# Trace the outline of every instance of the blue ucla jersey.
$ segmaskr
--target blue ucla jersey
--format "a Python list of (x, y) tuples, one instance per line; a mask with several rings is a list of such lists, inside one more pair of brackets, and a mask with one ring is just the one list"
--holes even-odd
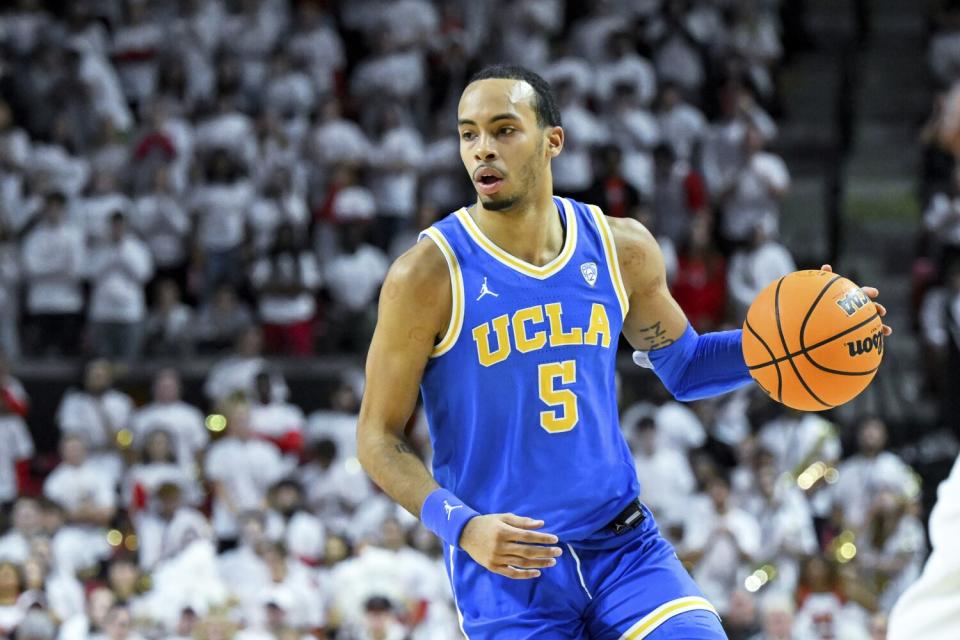
[(486, 237), (463, 208), (422, 233), (441, 249), (450, 270), (454, 298), (448, 330), (436, 347), (424, 373), (421, 388), (434, 449), (433, 470), (437, 482), (480, 513), (510, 512), (546, 521), (543, 529), (565, 540), (582, 540), (606, 526), (640, 491), (630, 451), (620, 431), (615, 386), (615, 364), (617, 345), (628, 303), (617, 261), (612, 234), (600, 209), (564, 198), (553, 198), (566, 228), (563, 250), (554, 260), (538, 268), (505, 252)]

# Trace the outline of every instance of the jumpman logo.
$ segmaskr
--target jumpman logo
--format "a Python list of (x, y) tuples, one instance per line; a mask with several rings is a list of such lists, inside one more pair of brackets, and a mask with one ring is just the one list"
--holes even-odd
[(498, 297), (498, 294), (489, 289), (487, 282), (487, 277), (484, 277), (481, 289), (480, 294), (476, 299), (478, 301), (487, 294), (494, 297)]
[(446, 499), (443, 503), (444, 505), (444, 509), (446, 513), (448, 521), (450, 520), (453, 510), (464, 507), (461, 505), (450, 505)]

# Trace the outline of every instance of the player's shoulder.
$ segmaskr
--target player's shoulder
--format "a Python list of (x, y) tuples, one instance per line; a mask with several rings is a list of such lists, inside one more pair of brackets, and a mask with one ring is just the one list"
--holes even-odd
[(398, 257), (389, 268), (387, 280), (401, 286), (419, 287), (445, 285), (449, 283), (448, 262), (440, 247), (425, 235), (416, 244)]
[(622, 218), (609, 216), (603, 213), (601, 208), (595, 207), (600, 212), (611, 232), (617, 252), (619, 264), (625, 275), (628, 275), (627, 271), (633, 271), (651, 263), (650, 256), (656, 257), (660, 256), (659, 246), (653, 234), (640, 222), (634, 218), (626, 217)]
[[(423, 236), (416, 244), (398, 257), (390, 267), (381, 290), (381, 310), (390, 309), (389, 314), (398, 313), (402, 316), (415, 308), (421, 320), (425, 319), (423, 314), (435, 315), (438, 322), (449, 316), (449, 309), (453, 299), (450, 269), (446, 257), (438, 244), (427, 236)], [(410, 306), (409, 302), (419, 302)], [(401, 303), (399, 308), (394, 303)]]

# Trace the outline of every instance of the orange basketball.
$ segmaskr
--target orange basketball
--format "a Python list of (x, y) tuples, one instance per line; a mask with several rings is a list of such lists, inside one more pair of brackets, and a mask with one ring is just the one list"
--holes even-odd
[(883, 351), (882, 321), (873, 302), (851, 281), (837, 274), (816, 270), (806, 270), (792, 273), (777, 280), (764, 289), (752, 303), (743, 326), (743, 354), (752, 377), (771, 398), (792, 408), (809, 411), (818, 411), (844, 404), (855, 397), (868, 386), (880, 365)]

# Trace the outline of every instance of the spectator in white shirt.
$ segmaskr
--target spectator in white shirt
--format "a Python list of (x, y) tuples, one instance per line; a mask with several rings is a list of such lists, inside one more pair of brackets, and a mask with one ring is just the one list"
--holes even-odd
[(337, 165), (345, 164), (355, 166), (363, 165), (369, 157), (372, 149), (371, 142), (357, 123), (342, 117), (340, 102), (332, 99), (322, 109), (322, 120), (311, 136), (311, 145), (312, 155), (324, 166), (331, 169)]
[(796, 265), (788, 249), (774, 239), (773, 229), (775, 225), (772, 219), (764, 218), (757, 222), (749, 245), (739, 248), (730, 259), (727, 278), (729, 290), (735, 309), (737, 323), (742, 323), (747, 311), (758, 294), (773, 281), (796, 270)]
[(196, 229), (194, 236), (198, 245), (196, 251), (202, 264), (204, 300), (208, 300), (219, 285), (224, 282), (236, 285), (240, 283), (242, 250), (245, 232), (245, 223), (248, 217), (247, 211), (253, 199), (254, 192), (250, 181), (245, 178), (237, 161), (224, 150), (214, 151), (206, 162), (207, 183), (196, 188), (190, 200), (189, 208), (195, 219)]
[(799, 576), (799, 559), (818, 550), (818, 541), (811, 512), (804, 495), (789, 477), (779, 476), (773, 464), (760, 465), (753, 477), (753, 491), (745, 499), (741, 506), (755, 518), (760, 528), (760, 542), (756, 556), (757, 563), (774, 565), (777, 575), (771, 586), (774, 590), (786, 594), (792, 594), (796, 588)]
[(738, 172), (745, 166), (745, 141), (747, 130), (751, 126), (757, 128), (765, 141), (772, 141), (777, 135), (776, 124), (765, 111), (755, 103), (753, 97), (743, 85), (735, 81), (729, 81), (719, 89), (720, 114), (719, 119), (711, 123), (705, 135), (702, 152), (702, 170), (710, 192), (715, 198), (732, 188), (735, 184)]
[(262, 196), (257, 198), (250, 207), (248, 214), (248, 240), (256, 257), (261, 257), (269, 253), (277, 238), (280, 228), (284, 225), (289, 225), (293, 229), (296, 239), (301, 242), (305, 240), (309, 217), (306, 196), (294, 182), (295, 168), (278, 164), (266, 177)]
[(753, 636), (748, 640), (796, 640), (793, 629), (795, 606), (791, 597), (780, 593), (770, 593), (762, 599), (760, 606), (762, 621), (762, 632)]
[(119, 190), (118, 177), (115, 171), (100, 170), (95, 171), (87, 195), (73, 200), (70, 209), (70, 215), (83, 227), (87, 246), (101, 243), (109, 239), (112, 217), (117, 211), (127, 216), (132, 208), (131, 200)]
[(44, 535), (42, 523), (40, 506), (35, 498), (24, 496), (19, 496), (13, 506), (11, 513), (11, 527), (0, 538), (0, 561), (9, 561), (22, 566), (30, 556), (31, 546), (35, 537)]
[(248, 406), (236, 403), (227, 415), (227, 435), (210, 446), (207, 452), (204, 467), (206, 476), (212, 484), (213, 502), (213, 525), (217, 538), (222, 541), (236, 539), (239, 534), (237, 517), (242, 511), (263, 509), (266, 505), (266, 495), (268, 488), (288, 471), (278, 449), (272, 444), (256, 438), (250, 423), (250, 411)]
[(24, 420), (28, 410), (28, 397), (20, 381), (8, 373), (6, 360), (0, 355), (0, 442), (4, 443), (0, 450), (0, 505), (12, 502), (15, 498), (27, 488), (26, 484), (29, 478), (30, 462), (34, 454), (34, 442)]
[(870, 582), (879, 595), (879, 610), (888, 612), (906, 588), (919, 578), (927, 552), (926, 534), (922, 523), (916, 515), (919, 504), (902, 496), (897, 491), (886, 489), (879, 492), (872, 503), (866, 525), (857, 540), (858, 551), (857, 560), (862, 576)]
[(295, 405), (275, 397), (271, 373), (262, 370), (255, 378), (255, 396), (250, 405), (250, 427), (257, 436), (273, 444), (283, 453), (292, 456), (290, 462), (296, 463), (303, 448), (304, 440), (303, 432), (305, 421), (303, 411)]
[(323, 521), (305, 507), (304, 488), (294, 479), (285, 479), (272, 486), (268, 494), (270, 508), (266, 517), (268, 536), (277, 541), (282, 541), (291, 559), (299, 562), (308, 567), (316, 566), (323, 560), (326, 538)]
[(76, 352), (83, 301), (82, 284), (84, 264), (84, 237), (81, 229), (66, 219), (64, 193), (55, 191), (47, 194), (41, 221), (26, 237), (23, 245), (22, 256), (27, 291), (26, 308), (29, 318), (27, 325), (34, 330), (29, 339), (32, 354), (55, 352), (62, 355)]
[(296, 18), (293, 22), (293, 29), (287, 44), (287, 49), (295, 59), (303, 61), (304, 65), (310, 72), (316, 94), (320, 96), (330, 95), (334, 92), (337, 72), (341, 72), (346, 62), (343, 42), (340, 34), (321, 5), (310, 3), (299, 3), (296, 7)]
[(637, 474), (641, 488), (641, 499), (657, 515), (657, 519), (667, 527), (682, 522), (688, 500), (697, 486), (686, 456), (674, 448), (660, 446), (657, 440), (656, 424), (652, 416), (645, 416), (638, 421), (632, 431), (630, 442)]
[[(0, 348), (5, 356), (12, 361), (18, 360), (20, 356), (19, 314), (20, 306), (20, 283), (22, 276), (20, 249), (19, 243), (11, 233), (6, 223), (0, 220)], [(4, 207), (0, 202), (0, 213)]]
[(332, 438), (323, 437), (308, 446), (307, 462), (298, 467), (297, 476), (307, 493), (306, 498), (312, 512), (318, 515), (329, 529), (342, 536), (351, 537), (357, 533), (352, 530), (351, 518), (361, 504), (374, 495), (374, 487), (355, 459), (346, 457)]
[(148, 571), (177, 556), (195, 540), (213, 540), (213, 533), (207, 518), (194, 508), (185, 505), (183, 488), (175, 482), (162, 482), (149, 497), (148, 508), (134, 515), (133, 519), (139, 543), (138, 551), (140, 567)]
[(109, 553), (105, 528), (111, 522), (116, 510), (116, 495), (111, 478), (87, 458), (87, 446), (83, 436), (78, 434), (62, 434), (60, 445), (61, 462), (47, 478), (44, 483), (43, 494), (64, 509), (67, 523), (58, 536), (69, 543), (70, 552), (58, 558), (58, 563), (66, 561), (68, 556), (74, 570), (89, 567)]
[(668, 238), (676, 246), (685, 246), (689, 241), (694, 218), (710, 214), (705, 185), (699, 173), (693, 169), (688, 161), (678, 157), (673, 146), (661, 142), (653, 151), (653, 182), (652, 205), (656, 234)]
[[(211, 369), (204, 384), (204, 392), (214, 405), (232, 398), (249, 399), (254, 397), (256, 375), (267, 367), (267, 362), (262, 356), (262, 334), (259, 327), (250, 327), (238, 336), (234, 353), (217, 362)], [(274, 397), (284, 399), (289, 395), (287, 385), (280, 374), (273, 375)]]
[(914, 497), (918, 489), (912, 470), (894, 453), (886, 450), (887, 436), (886, 424), (876, 416), (867, 416), (860, 421), (857, 431), (857, 438), (859, 451), (842, 462), (838, 468), (838, 480), (832, 488), (834, 508), (840, 510), (844, 524), (855, 531), (862, 531), (867, 524), (869, 514), (881, 492), (890, 491), (900, 500)]
[(90, 260), (89, 273), (93, 283), (89, 315), (90, 319), (91, 338), (95, 355), (101, 357), (131, 361), (139, 355), (142, 345), (146, 308), (144, 286), (153, 273), (153, 264), (149, 249), (141, 240), (128, 231), (125, 216), (117, 211), (111, 216), (109, 239), (93, 250)]
[(377, 204), (378, 245), (383, 249), (387, 247), (392, 237), (409, 223), (416, 209), (417, 201), (418, 172), (423, 158), (423, 141), (418, 129), (403, 122), (401, 112), (397, 107), (391, 106), (384, 110), (381, 136), (368, 159), (371, 169), (369, 185)]
[(160, 279), (155, 286), (155, 300), (145, 325), (145, 351), (152, 355), (164, 357), (175, 357), (189, 354), (192, 350), (195, 331), (193, 310), (181, 300), (180, 288), (173, 279)]
[(345, 348), (354, 351), (362, 349), (362, 345), (367, 344), (372, 331), (371, 316), (373, 306), (389, 266), (385, 253), (367, 241), (368, 228), (365, 221), (351, 221), (340, 225), (340, 252), (325, 265), (324, 284), (332, 299), (332, 304), (327, 315), (328, 328), (326, 338), (328, 349), (335, 350)]
[(238, 299), (236, 291), (232, 285), (225, 283), (218, 286), (213, 298), (202, 305), (198, 312), (194, 329), (194, 338), (200, 351), (219, 352), (235, 344), (243, 334), (253, 326), (253, 317), (246, 303)]
[(698, 150), (703, 138), (707, 131), (708, 124), (702, 112), (685, 101), (679, 88), (673, 83), (666, 82), (660, 85), (660, 93), (655, 114), (657, 119), (662, 140), (666, 143), (671, 145), (677, 157), (686, 161), (691, 161), (694, 157), (694, 152)]
[(175, 194), (168, 166), (158, 166), (154, 171), (152, 191), (136, 199), (130, 211), (130, 225), (146, 242), (149, 247), (156, 270), (157, 278), (172, 278), (182, 289), (186, 284), (187, 250), (190, 246), (188, 237), (192, 222)]
[(718, 471), (708, 481), (706, 486), (708, 497), (702, 497), (690, 510), (685, 521), (680, 558), (693, 564), (692, 575), (706, 596), (722, 615), (727, 611), (730, 596), (741, 582), (749, 565), (755, 558), (760, 546), (760, 529), (754, 517), (731, 504), (729, 480)]
[(127, 428), (134, 406), (129, 396), (112, 388), (113, 374), (111, 365), (105, 361), (99, 360), (90, 363), (85, 370), (83, 390), (70, 389), (65, 395), (57, 411), (56, 418), (61, 433), (81, 436), (91, 451), (91, 463), (101, 468), (107, 479), (115, 485), (119, 480), (122, 469), (122, 462), (116, 450), (118, 432)]
[(765, 141), (760, 128), (752, 126), (747, 129), (744, 141), (743, 163), (724, 192), (718, 197), (723, 204), (723, 214), (721, 231), (726, 240), (732, 243), (742, 243), (750, 240), (753, 230), (762, 223), (775, 235), (779, 227), (779, 205), (789, 189), (790, 177), (785, 164), (779, 156), (763, 151)]
[[(778, 474), (788, 473), (795, 479), (812, 464), (819, 461), (829, 468), (835, 466), (840, 457), (841, 449), (836, 426), (817, 414), (787, 410), (784, 414), (762, 425), (756, 440), (763, 449), (773, 454)], [(830, 514), (832, 492), (824, 490), (827, 485), (822, 478), (806, 491), (815, 517), (825, 517)]]
[(195, 481), (194, 469), (190, 466), (186, 467), (178, 463), (175, 442), (171, 433), (161, 428), (154, 428), (146, 435), (138, 448), (139, 460), (127, 469), (121, 488), (122, 502), (130, 514), (147, 508), (151, 497), (163, 483), (172, 483), (182, 487), (187, 501), (196, 505), (200, 499), (200, 490)]
[(142, 407), (135, 412), (130, 420), (134, 446), (143, 447), (148, 435), (155, 430), (164, 430), (172, 436), (177, 463), (187, 470), (192, 471), (203, 448), (207, 445), (209, 438), (202, 413), (195, 407), (181, 400), (181, 381), (179, 373), (173, 368), (164, 368), (157, 373), (153, 382), (153, 402)]
[(312, 320), (316, 311), (314, 293), (320, 284), (320, 272), (314, 254), (303, 247), (290, 223), (282, 223), (277, 230), (277, 237), (268, 253), (260, 258), (252, 267), (251, 282), (258, 294), (259, 315), (263, 324), (264, 342), (269, 353), (286, 353), (299, 356), (309, 356), (313, 351), (313, 329)]

